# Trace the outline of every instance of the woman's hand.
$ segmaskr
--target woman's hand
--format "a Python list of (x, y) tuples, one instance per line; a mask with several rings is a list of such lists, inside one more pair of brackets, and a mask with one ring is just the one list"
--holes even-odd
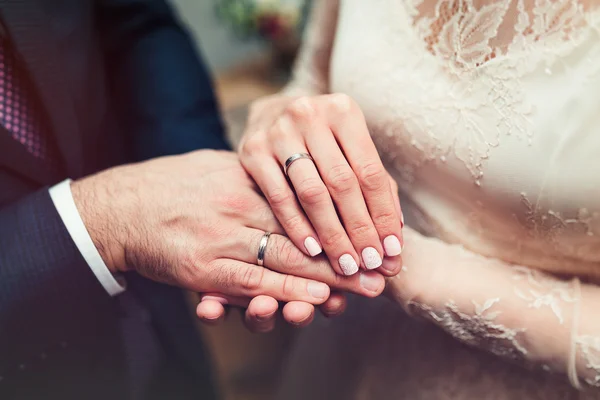
[[(324, 249), (333, 267), (339, 274), (351, 275), (357, 272), (360, 264), (367, 269), (380, 268), (384, 256), (390, 257), (381, 270), (385, 275), (395, 275), (401, 269), (402, 231), (401, 213), (396, 185), (384, 168), (367, 128), (363, 114), (355, 102), (346, 95), (334, 94), (300, 98), (278, 95), (259, 100), (253, 104), (246, 131), (240, 145), (240, 160), (267, 198), (277, 218), (292, 241), (309, 255), (315, 256)], [(307, 152), (314, 159), (300, 158), (287, 168), (288, 182), (283, 167), (291, 155)]]

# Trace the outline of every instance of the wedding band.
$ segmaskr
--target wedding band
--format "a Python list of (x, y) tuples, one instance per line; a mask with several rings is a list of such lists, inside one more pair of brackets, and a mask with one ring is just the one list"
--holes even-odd
[(314, 162), (314, 161), (310, 154), (306, 153), (296, 153), (292, 155), (285, 161), (284, 168), (284, 173), (287, 177), (287, 172), (290, 166), (296, 161), (300, 159), (308, 159)]
[(271, 235), (271, 232), (265, 232), (260, 241), (257, 258), (257, 263), (260, 267), (264, 265), (264, 258), (266, 251), (268, 241)]

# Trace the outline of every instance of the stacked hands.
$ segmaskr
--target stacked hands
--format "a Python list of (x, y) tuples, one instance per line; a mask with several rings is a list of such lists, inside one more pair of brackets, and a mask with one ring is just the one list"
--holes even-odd
[[(370, 136), (362, 112), (350, 98), (343, 94), (298, 98), (278, 95), (258, 101), (253, 105), (238, 156), (229, 152), (202, 151), (116, 168), (73, 183), (72, 188), (75, 201), (94, 242), (112, 273), (134, 270), (149, 278), (203, 293), (196, 314), (205, 321), (214, 323), (221, 320), (225, 312), (224, 305), (246, 307), (246, 324), (254, 331), (267, 331), (273, 328), (279, 303), (283, 302), (282, 313), (287, 322), (301, 326), (310, 323), (317, 305), (326, 316), (339, 315), (345, 308), (344, 291), (371, 297), (379, 296), (385, 288), (385, 276), (394, 276), (401, 270), (402, 216), (396, 184), (385, 170)], [(95, 218), (99, 215), (119, 215), (119, 218)]]

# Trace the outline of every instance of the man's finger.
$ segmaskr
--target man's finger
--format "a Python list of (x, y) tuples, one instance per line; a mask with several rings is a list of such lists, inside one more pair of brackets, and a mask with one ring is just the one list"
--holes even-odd
[(304, 302), (297, 301), (293, 301), (286, 304), (283, 308), (282, 313), (285, 320), (292, 325), (298, 327), (303, 327), (309, 325), (313, 321), (314, 317), (314, 305)]
[(246, 326), (250, 331), (258, 333), (263, 333), (271, 331), (275, 326), (276, 318), (276, 314), (279, 307), (277, 300), (272, 297), (266, 296), (258, 296), (251, 300), (245, 313), (244, 321)]
[(225, 309), (223, 304), (220, 299), (208, 297), (202, 300), (201, 300), (196, 309), (196, 314), (200, 320), (208, 325), (217, 325), (223, 321), (225, 316)]
[(203, 283), (208, 284), (216, 291), (230, 296), (255, 297), (261, 295), (266, 295), (281, 301), (303, 301), (313, 304), (322, 304), (329, 296), (330, 290), (327, 284), (313, 280), (279, 273), (256, 265), (229, 259), (220, 259), (213, 262), (209, 274), (215, 280)]
[(332, 318), (341, 315), (345, 311), (347, 304), (347, 300), (345, 295), (341, 292), (332, 292), (329, 298), (326, 302), (319, 306), (319, 309), (325, 317)]

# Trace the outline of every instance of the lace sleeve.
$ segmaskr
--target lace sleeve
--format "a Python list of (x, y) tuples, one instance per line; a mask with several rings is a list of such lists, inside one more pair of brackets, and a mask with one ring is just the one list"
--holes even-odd
[(293, 78), (284, 91), (287, 95), (314, 95), (327, 93), (329, 89), (329, 63), (335, 35), (339, 4), (339, 0), (315, 0), (304, 36), (303, 43), (294, 67)]
[(600, 319), (595, 308), (600, 302), (600, 288), (594, 285), (580, 283), (578, 279), (563, 280), (539, 271), (479, 256), (460, 247), (422, 236), (411, 229), (405, 228), (405, 250), (403, 254), (404, 266), (401, 273), (389, 281), (388, 291), (408, 312), (423, 316), (435, 323), (459, 340), (469, 345), (481, 348), (503, 357), (548, 370), (566, 373), (575, 387), (580, 388), (583, 384), (600, 389)]

